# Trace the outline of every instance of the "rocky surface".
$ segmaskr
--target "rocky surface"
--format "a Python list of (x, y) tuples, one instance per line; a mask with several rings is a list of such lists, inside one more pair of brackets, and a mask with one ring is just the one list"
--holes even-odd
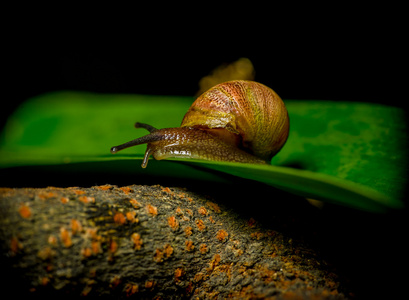
[[(341, 299), (354, 297), (354, 293), (349, 287), (347, 280), (312, 247), (308, 241), (316, 235), (306, 221), (313, 217), (316, 209), (309, 206), (294, 207), (294, 214), (281, 216), (281, 212), (290, 210), (289, 206), (269, 208), (252, 199), (246, 203), (240, 197), (240, 192), (210, 196), (183, 188), (173, 188), (161, 186), (132, 185), (119, 187), (114, 185), (104, 185), (87, 188), (0, 188), (0, 244), (2, 255), (3, 286), (17, 295), (44, 296), (108, 296), (113, 298), (164, 299), (172, 298), (213, 299), (237, 298), (242, 299)], [(264, 197), (259, 192), (257, 198)]]

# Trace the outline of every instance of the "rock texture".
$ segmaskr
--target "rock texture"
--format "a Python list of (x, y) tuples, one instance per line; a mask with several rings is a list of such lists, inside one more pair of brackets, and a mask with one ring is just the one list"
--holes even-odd
[[(164, 299), (190, 298), (195, 299), (223, 299), (228, 298), (251, 299), (343, 299), (352, 296), (343, 285), (340, 275), (319, 256), (314, 249), (306, 245), (300, 234), (289, 234), (291, 225), (281, 223), (277, 212), (270, 215), (268, 225), (211, 197), (181, 188), (135, 185), (125, 186), (104, 185), (87, 188), (0, 188), (0, 243), (2, 258), (3, 285), (17, 295), (44, 296), (58, 297), (68, 295), (72, 297), (87, 296), (108, 296), (113, 298)], [(247, 205), (252, 206), (249, 212), (263, 209), (250, 201)], [(228, 199), (229, 204), (234, 203), (234, 199)]]

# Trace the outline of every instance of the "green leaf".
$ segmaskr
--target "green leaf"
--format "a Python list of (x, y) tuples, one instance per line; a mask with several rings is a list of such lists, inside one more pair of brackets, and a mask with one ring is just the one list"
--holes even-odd
[(371, 211), (383, 211), (389, 208), (401, 208), (408, 174), (408, 137), (404, 111), (397, 108), (365, 103), (285, 100), (290, 117), (290, 136), (285, 146), (272, 160), (272, 166), (190, 160), (150, 161), (146, 170), (139, 168), (146, 146), (140, 146), (127, 149), (115, 155), (109, 153), (109, 148), (147, 133), (140, 129), (136, 130), (132, 125), (137, 121), (147, 123), (159, 128), (179, 126), (183, 116), (193, 101), (190, 97), (131, 95), (105, 95), (75, 92), (54, 92), (28, 100), (10, 117), (0, 137), (0, 167), (3, 173), (17, 167), (61, 165), (82, 168), (106, 169), (150, 176), (166, 176), (223, 182), (221, 174), (225, 173), (265, 183), (302, 196)]

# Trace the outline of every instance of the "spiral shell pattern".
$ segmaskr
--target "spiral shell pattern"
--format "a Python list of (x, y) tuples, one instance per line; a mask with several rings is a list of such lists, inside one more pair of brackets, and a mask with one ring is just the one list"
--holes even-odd
[(219, 84), (204, 93), (196, 99), (186, 114), (182, 122), (181, 127), (211, 128), (209, 129), (223, 128), (240, 136), (241, 143), (240, 147), (250, 153), (267, 161), (269, 161), (282, 147), (287, 139), (289, 131), (289, 117), (285, 106), (282, 100), (273, 90), (262, 84), (252, 81), (236, 80)]

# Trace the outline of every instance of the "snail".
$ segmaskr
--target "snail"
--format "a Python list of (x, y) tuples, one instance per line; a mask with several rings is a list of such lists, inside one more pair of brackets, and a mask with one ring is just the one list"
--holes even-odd
[(188, 158), (218, 161), (225, 161), (262, 164), (270, 163), (271, 158), (282, 148), (287, 139), (289, 131), (289, 117), (283, 101), (273, 90), (262, 84), (253, 81), (235, 80), (219, 84), (205, 92), (195, 100), (182, 120), (181, 127), (157, 129), (150, 125), (142, 123), (136, 123), (134, 127), (147, 129), (151, 133), (110, 149), (113, 154), (128, 147), (148, 143), (141, 167), (146, 168), (150, 154), (157, 160), (169, 158)]

